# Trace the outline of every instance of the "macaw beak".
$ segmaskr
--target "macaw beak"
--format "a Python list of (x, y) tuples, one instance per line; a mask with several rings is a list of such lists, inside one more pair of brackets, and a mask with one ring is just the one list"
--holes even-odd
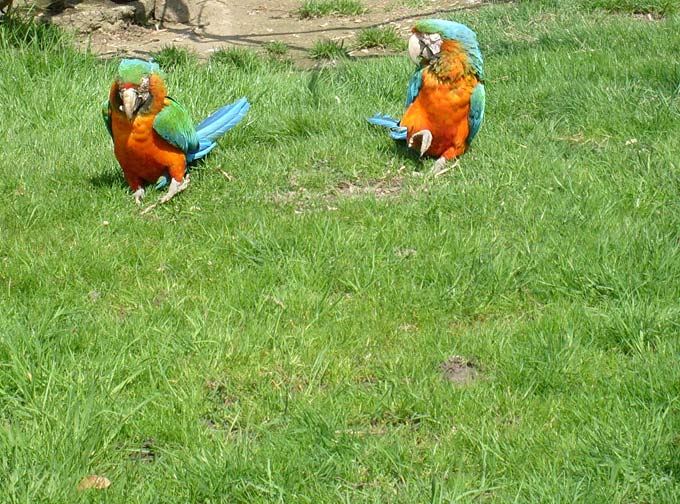
[(408, 53), (411, 60), (417, 65), (420, 63), (420, 56), (421, 48), (420, 41), (417, 35), (413, 34), (409, 39), (408, 44)]
[(123, 109), (129, 121), (132, 121), (142, 102), (142, 98), (141, 98), (136, 90), (132, 88), (127, 88), (122, 92)]

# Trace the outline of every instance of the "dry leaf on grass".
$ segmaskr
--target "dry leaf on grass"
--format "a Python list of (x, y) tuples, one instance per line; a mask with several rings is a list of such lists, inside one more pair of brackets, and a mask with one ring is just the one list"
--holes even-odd
[(86, 477), (81, 480), (78, 486), (78, 490), (81, 491), (92, 489), (98, 490), (102, 490), (107, 488), (111, 485), (111, 481), (108, 478), (94, 474), (93, 474)]

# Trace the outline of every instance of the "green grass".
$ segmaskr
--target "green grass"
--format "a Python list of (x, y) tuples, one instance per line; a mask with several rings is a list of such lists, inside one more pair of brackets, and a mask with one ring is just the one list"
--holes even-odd
[(152, 54), (153, 60), (165, 69), (172, 69), (176, 67), (186, 66), (197, 63), (197, 57), (195, 53), (185, 48), (170, 45), (162, 47), (159, 51)]
[(363, 29), (358, 32), (356, 36), (356, 46), (360, 49), (378, 47), (376, 48), (390, 49), (396, 51), (402, 50), (406, 48), (407, 44), (403, 37), (399, 34), (395, 28), (391, 26), (385, 27), (372, 27)]
[[(132, 203), (99, 113), (118, 64), (75, 52), (50, 29), (0, 25), (0, 122), (4, 136), (0, 164), (0, 502), (216, 502), (525, 502), (668, 503), (680, 501), (680, 335), (680, 159), (680, 17), (673, 15), (654, 23), (558, 1), (494, 4), (455, 15), (477, 31), (485, 56), (488, 109), (484, 127), (458, 168), (439, 178), (427, 176), (432, 160), (420, 161), (363, 120), (375, 112), (400, 114), (412, 65), (405, 56), (345, 62), (316, 71), (296, 71), (263, 61), (257, 70), (218, 63), (178, 65), (168, 72), (169, 91), (198, 121), (226, 102), (247, 94), (253, 106), (246, 120), (226, 135), (204, 163), (194, 169), (189, 190), (143, 217)], [(475, 361), (482, 378), (465, 387), (443, 380), (440, 364), (456, 354)], [(90, 473), (105, 476), (113, 483), (106, 491), (77, 493), (78, 482)], [(148, 190), (147, 205), (161, 193)]]
[(599, 8), (615, 12), (628, 12), (640, 14), (644, 14), (669, 15), (680, 12), (680, 4), (675, 0), (582, 0), (584, 6)]
[(335, 60), (349, 57), (348, 53), (344, 46), (344, 41), (339, 41), (325, 39), (315, 42), (309, 50), (309, 55), (312, 59), (321, 60)]
[(361, 1), (357, 0), (306, 0), (296, 11), (297, 15), (302, 19), (309, 18), (315, 18), (333, 15), (339, 15), (343, 16), (358, 15), (367, 11)]
[(211, 65), (219, 67), (229, 68), (247, 73), (254, 73), (271, 71), (273, 68), (282, 69), (288, 68), (292, 65), (290, 61), (281, 56), (285, 56), (285, 51), (280, 53), (281, 47), (277, 45), (278, 51), (265, 48), (265, 55), (260, 55), (257, 51), (251, 49), (231, 47), (215, 51), (210, 57), (209, 61)]
[(279, 41), (267, 41), (263, 46), (267, 54), (271, 56), (279, 57), (287, 55), (289, 51), (289, 47), (286, 43)]

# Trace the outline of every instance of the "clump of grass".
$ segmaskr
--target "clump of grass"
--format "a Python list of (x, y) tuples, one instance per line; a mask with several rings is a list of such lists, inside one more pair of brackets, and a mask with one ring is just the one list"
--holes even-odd
[(344, 41), (324, 40), (320, 40), (315, 43), (309, 51), (309, 54), (312, 59), (321, 59), (332, 60), (349, 57), (347, 51), (344, 47)]
[[(266, 57), (251, 49), (239, 48), (233, 47), (219, 50), (213, 53), (210, 58), (210, 63), (225, 66), (240, 70), (249, 73), (258, 72), (268, 68), (271, 69), (281, 69), (286, 68), (292, 63), (287, 59), (284, 58), (280, 55), (286, 53), (288, 48), (285, 44), (277, 43), (284, 46), (285, 52), (274, 53), (265, 47), (267, 53)], [(281, 46), (277, 45), (278, 51)]]
[(197, 58), (195, 53), (185, 48), (176, 46), (164, 46), (157, 52), (152, 54), (153, 60), (157, 63), (164, 69), (169, 69), (175, 67), (182, 66), (196, 62)]
[(296, 12), (301, 19), (321, 17), (331, 15), (356, 15), (364, 13), (367, 10), (359, 0), (306, 0)]
[(210, 62), (215, 64), (229, 66), (234, 68), (251, 72), (259, 69), (263, 66), (263, 62), (260, 56), (254, 50), (234, 47), (227, 48), (218, 50), (213, 53), (210, 58)]
[(401, 50), (406, 48), (406, 42), (402, 38), (394, 27), (390, 26), (384, 27), (372, 27), (363, 29), (356, 35), (356, 44), (358, 49), (371, 48), (376, 48), (391, 49), (396, 51)]
[(589, 0), (583, 3), (586, 7), (595, 8), (599, 8), (613, 12), (626, 12), (640, 14), (652, 14), (660, 16), (665, 16), (680, 12), (680, 3), (676, 0)]
[(269, 41), (264, 44), (263, 48), (267, 53), (267, 54), (271, 56), (280, 57), (284, 56), (289, 52), (289, 48), (284, 42), (278, 41)]
[(0, 30), (0, 40), (12, 47), (37, 47), (38, 49), (45, 50), (55, 48), (66, 48), (70, 49), (70, 41), (62, 30), (55, 26), (38, 22), (30, 17), (25, 17), (13, 12), (12, 15), (6, 15), (2, 17), (2, 30)]

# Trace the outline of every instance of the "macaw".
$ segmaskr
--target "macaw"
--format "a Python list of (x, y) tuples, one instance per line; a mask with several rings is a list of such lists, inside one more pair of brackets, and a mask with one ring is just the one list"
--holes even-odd
[(109, 97), (102, 110), (103, 117), (114, 144), (114, 153), (123, 171), (126, 180), (132, 191), (135, 203), (140, 204), (145, 192), (144, 183), (155, 183), (159, 189), (170, 183), (167, 193), (160, 198), (160, 203), (166, 202), (189, 185), (188, 164), (203, 157), (216, 146), (216, 140), (234, 126), (244, 117), (250, 106), (245, 97), (221, 108), (195, 127), (184, 107), (168, 96), (163, 74), (157, 63), (134, 59), (123, 59), (119, 65), (116, 77), (111, 87)]
[(400, 121), (378, 114), (367, 120), (371, 123), (389, 128), (392, 138), (406, 141), (409, 148), (419, 149), (420, 155), (438, 157), (434, 167), (435, 172), (441, 170), (448, 161), (464, 153), (479, 130), (484, 116), (485, 100), (483, 61), (475, 33), (465, 25), (451, 21), (436, 19), (418, 21), (414, 27), (408, 45), (409, 56), (417, 66), (408, 84), (406, 102), (406, 110)]

